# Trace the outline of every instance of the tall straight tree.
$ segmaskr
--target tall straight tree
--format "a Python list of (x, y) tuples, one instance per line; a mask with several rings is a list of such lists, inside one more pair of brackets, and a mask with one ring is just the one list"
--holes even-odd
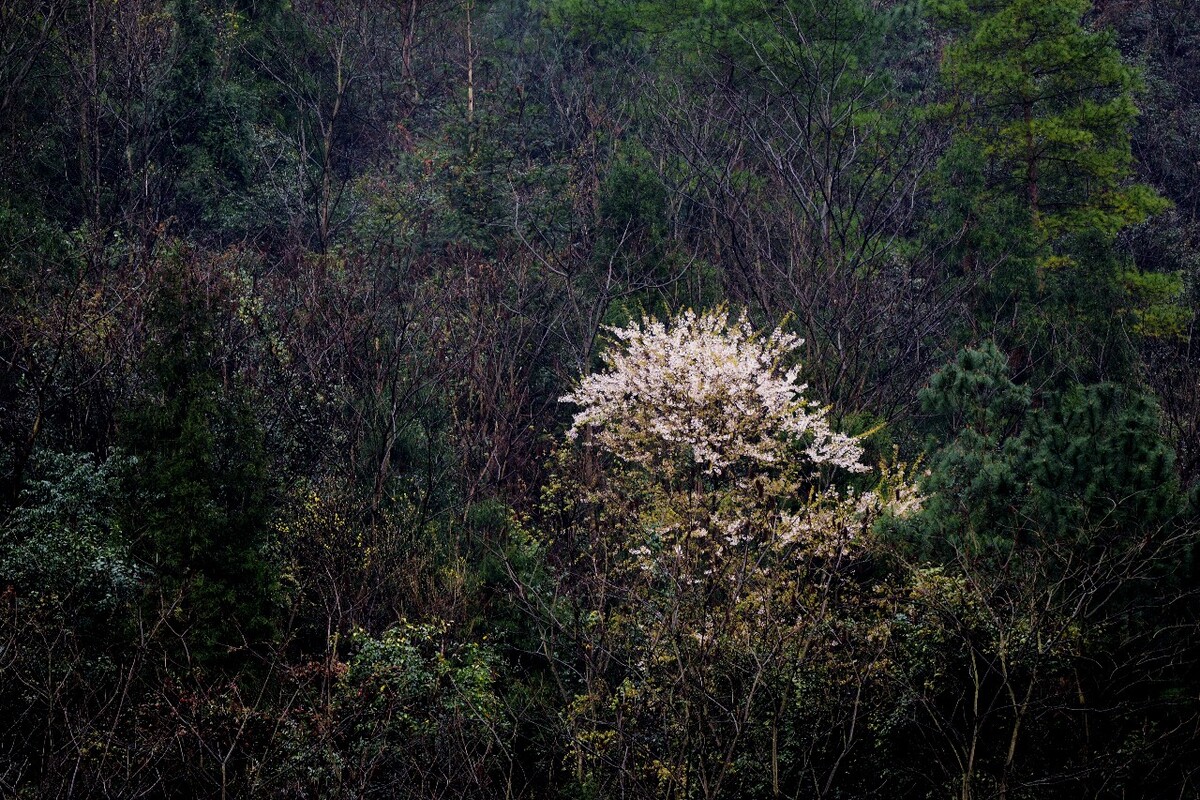
[(1116, 234), (1166, 205), (1149, 187), (1132, 183), (1130, 135), (1138, 114), (1134, 99), (1140, 83), (1137, 71), (1123, 62), (1110, 33), (1090, 30), (1084, 22), (1092, 8), (1091, 0), (935, 0), (933, 17), (952, 37), (942, 53), (942, 75), (948, 94), (942, 109), (954, 123), (955, 141), (943, 164), (947, 199), (965, 236), (967, 268), (981, 260), (1004, 264), (993, 280), (994, 298), (1003, 306), (1032, 299), (1044, 312), (1036, 336), (1056, 334), (1044, 324), (1053, 318), (1101, 323), (1121, 308), (1120, 279), (1126, 268), (1112, 255)]
[(939, 18), (957, 37), (944, 51), (943, 73), (962, 123), (961, 131), (989, 157), (989, 175), (998, 189), (1016, 190), (1024, 199), (1032, 222), (1051, 237), (1090, 228), (1112, 233), (1141, 218), (1157, 204), (1149, 188), (1124, 183), (1131, 174), (1130, 136), (1137, 114), (1133, 96), (1139, 85), (1138, 73), (1123, 61), (1110, 34), (1088, 30), (1083, 21), (1093, 4), (1088, 0), (941, 0), (934, 5)]

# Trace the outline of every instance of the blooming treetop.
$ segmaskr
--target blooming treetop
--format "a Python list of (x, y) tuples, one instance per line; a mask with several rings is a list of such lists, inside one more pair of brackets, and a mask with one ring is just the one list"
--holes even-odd
[(768, 336), (755, 332), (743, 311), (734, 323), (723, 309), (698, 314), (689, 310), (665, 324), (654, 319), (608, 329), (620, 344), (602, 354), (607, 370), (583, 378), (576, 390), (560, 399), (580, 406), (569, 435), (574, 437), (584, 428), (593, 430), (596, 442), (623, 459), (646, 467), (666, 464), (683, 454), (709, 475), (717, 475), (741, 461), (762, 466), (779, 462), (797, 446), (815, 466), (828, 465), (856, 472), (866, 471), (858, 438), (834, 432), (826, 419), (826, 409), (804, 397), (806, 385), (797, 382), (800, 367), (784, 365), (803, 340), (778, 328)]

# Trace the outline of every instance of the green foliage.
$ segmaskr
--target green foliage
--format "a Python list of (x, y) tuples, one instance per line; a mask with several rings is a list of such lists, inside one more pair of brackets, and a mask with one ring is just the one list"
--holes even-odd
[(1130, 174), (1130, 134), (1137, 112), (1132, 99), (1139, 86), (1137, 73), (1123, 62), (1110, 35), (1090, 31), (1082, 24), (1091, 0), (1004, 0), (946, 0), (932, 4), (935, 17), (957, 37), (943, 55), (943, 77), (952, 93), (948, 109), (959, 120), (960, 134), (986, 161), (990, 188), (1002, 193), (1023, 195), (1034, 226), (1052, 243), (1079, 231), (1095, 231), (1108, 238), (1163, 206), (1148, 187), (1124, 185)]
[(124, 511), (123, 527), (135, 542), (135, 551), (159, 581), (159, 591), (181, 621), (190, 654), (202, 660), (269, 642), (273, 634), (273, 613), (278, 576), (272, 565), (270, 527), (272, 500), (262, 433), (245, 398), (222, 382), (214, 356), (215, 335), (211, 314), (197, 299), (185, 295), (182, 285), (167, 282), (153, 314), (163, 336), (149, 355), (150, 387), (144, 400), (126, 411), (121, 440), (136, 465), (130, 477), (135, 499)]
[[(1186, 504), (1174, 467), (1174, 452), (1161, 438), (1161, 420), (1155, 403), (1141, 392), (1111, 384), (1076, 385), (1036, 392), (1011, 380), (1005, 355), (991, 342), (963, 352), (933, 378), (921, 395), (922, 406), (944, 444), (927, 460), (924, 509), (908, 519), (888, 521), (908, 576), (908, 592), (893, 630), (899, 668), (918, 731), (927, 719), (944, 737), (927, 751), (962, 795), (1043, 781), (1061, 784), (1066, 797), (1093, 779), (1058, 777), (1030, 753), (1050, 754), (1053, 764), (1075, 761), (1081, 741), (1135, 736), (1141, 724), (1127, 679), (1112, 680), (1081, 665), (1116, 662), (1128, 652), (1158, 650), (1168, 664), (1183, 640), (1141, 640), (1141, 630), (1155, 625), (1146, 614), (1174, 592), (1191, 542)], [(1066, 701), (1096, 711), (1088, 730), (1043, 715)]]
[[(363, 703), (375, 713), (379, 721), (396, 726), (395, 733), (402, 742), (413, 735), (438, 733), (447, 716), (476, 718), (484, 722), (496, 722), (501, 712), (500, 702), (495, 693), (496, 654), (489, 647), (473, 643), (451, 642), (447, 648), (447, 630), (445, 626), (402, 622), (375, 638), (360, 630), (351, 641), (356, 653), (349, 662), (340, 688), (348, 702)], [(368, 740), (365, 744), (376, 748), (380, 743)]]
[(1124, 284), (1132, 299), (1132, 314), (1134, 318), (1134, 329), (1138, 334), (1150, 338), (1184, 338), (1188, 323), (1195, 318), (1195, 311), (1187, 306), (1184, 296), (1186, 287), (1182, 275), (1131, 271), (1124, 274)]
[(878, 29), (885, 16), (874, 13), (868, 4), (857, 0), (824, 0), (767, 4), (754, 0), (671, 0), (582, 2), (578, 0), (556, 0), (550, 4), (550, 22), (565, 22), (590, 41), (611, 46), (640, 40), (668, 61), (679, 60), (696, 67), (715, 55), (744, 63), (764, 57), (769, 61), (785, 62), (805, 46), (779, 34), (776, 19), (790, 18), (802, 29), (810, 33), (814, 42), (829, 54), (841, 47), (857, 47), (845, 32), (866, 26)]
[(978, 350), (966, 350), (935, 376), (921, 395), (922, 407), (948, 442), (931, 457), (924, 488), (931, 496), (924, 510), (912, 523), (914, 534), (927, 552), (945, 554), (954, 548), (982, 556), (991, 553), (1003, 557), (1014, 547), (1034, 548), (1059, 543), (1098, 548), (1118, 539), (1132, 539), (1171, 524), (1182, 510), (1182, 498), (1175, 473), (1173, 451), (1160, 437), (1160, 420), (1155, 403), (1140, 392), (1109, 384), (1079, 386), (1039, 396), (1035, 405), (1029, 388), (1012, 383), (1005, 356), (990, 341)]
[[(240, 80), (220, 79), (222, 72), (230, 72), (234, 59), (229, 50), (236, 45), (240, 26), (246, 24), (230, 11), (220, 20), (220, 7), (211, 7), (199, 0), (176, 0), (169, 6), (175, 27), (174, 36), (175, 51), (171, 70), (164, 82), (159, 100), (162, 106), (163, 144), (159, 166), (170, 178), (173, 191), (168, 198), (177, 223), (190, 231), (203, 232), (220, 240), (235, 237), (249, 220), (242, 195), (250, 190), (256, 139), (253, 124), (261, 114), (259, 89)], [(223, 24), (225, 41), (218, 39), (217, 24)]]
[[(376, 637), (356, 630), (350, 643), (355, 654), (337, 669), (340, 673), (333, 694), (332, 712), (341, 723), (334, 764), (361, 765), (369, 770), (370, 782), (363, 787), (365, 797), (386, 796), (378, 787), (392, 786), (399, 796), (421, 796), (416, 789), (423, 781), (454, 791), (458, 797), (485, 797), (501, 776), (508, 725), (497, 682), (498, 657), (490, 645), (456, 640), (445, 624), (431, 623), (414, 624), (403, 620)], [(326, 790), (347, 780), (332, 779)]]
[(133, 465), (118, 453), (99, 462), (89, 454), (38, 453), (17, 506), (0, 529), (0, 584), (11, 585), (23, 602), (56, 611), (80, 633), (96, 636), (95, 623), (109, 621), (138, 595), (143, 569), (134, 562), (118, 522), (123, 501), (122, 478)]
[[(1113, 356), (1101, 343), (1118, 335), (1110, 329), (1126, 302), (1121, 275), (1129, 270), (1113, 250), (1117, 234), (1169, 205), (1148, 186), (1132, 182), (1131, 136), (1138, 114), (1133, 98), (1141, 89), (1139, 74), (1122, 59), (1111, 34), (1091, 30), (1084, 24), (1091, 0), (946, 0), (931, 4), (935, 20), (954, 37), (944, 52), (942, 75), (948, 97), (934, 112), (953, 122), (955, 138), (940, 167), (943, 199), (955, 214), (947, 222), (960, 231), (963, 269), (993, 272), (980, 315), (1016, 321), (1015, 338), (1052, 372), (1063, 367), (1094, 376), (1103, 376), (1104, 356)], [(1068, 350), (1051, 344), (1066, 338), (1081, 342)]]

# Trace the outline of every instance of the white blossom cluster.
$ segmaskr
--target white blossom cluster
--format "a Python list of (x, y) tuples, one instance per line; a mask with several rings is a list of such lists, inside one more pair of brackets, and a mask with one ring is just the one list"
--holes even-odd
[(797, 546), (800, 553), (828, 558), (848, 555), (865, 544), (864, 535), (883, 514), (905, 517), (920, 510), (923, 499), (915, 485), (898, 480), (891, 483), (886, 493), (873, 490), (858, 493), (851, 489), (843, 493), (831, 486), (799, 513), (782, 513), (779, 518), (776, 542), (783, 547)]
[(831, 430), (824, 407), (803, 397), (807, 385), (797, 382), (799, 367), (784, 364), (803, 341), (778, 329), (765, 336), (754, 331), (744, 312), (732, 323), (723, 309), (699, 314), (689, 310), (667, 324), (654, 320), (608, 329), (620, 344), (604, 353), (605, 371), (583, 378), (576, 390), (560, 399), (580, 406), (569, 435), (575, 438), (582, 429), (590, 429), (597, 443), (629, 462), (653, 469), (683, 456), (714, 477), (738, 462), (773, 465), (798, 448), (814, 466), (827, 465), (858, 472), (867, 471), (858, 439)]

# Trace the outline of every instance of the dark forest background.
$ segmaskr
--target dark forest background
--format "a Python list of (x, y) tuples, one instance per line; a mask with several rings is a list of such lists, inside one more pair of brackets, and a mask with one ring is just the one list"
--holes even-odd
[[(0, 4), (0, 795), (17, 797), (1158, 798), (1200, 794), (1200, 647), (1195, 549), (1200, 529), (1200, 4), (1182, 0), (6, 0)], [(630, 534), (661, 499), (647, 476), (563, 437), (575, 408), (560, 401), (612, 345), (605, 326), (714, 306), (802, 335), (803, 378), (841, 431), (866, 435), (868, 461), (912, 472), (926, 497), (920, 514), (876, 523), (853, 555), (812, 554), (765, 614), (667, 574), (647, 578), (624, 559)]]

